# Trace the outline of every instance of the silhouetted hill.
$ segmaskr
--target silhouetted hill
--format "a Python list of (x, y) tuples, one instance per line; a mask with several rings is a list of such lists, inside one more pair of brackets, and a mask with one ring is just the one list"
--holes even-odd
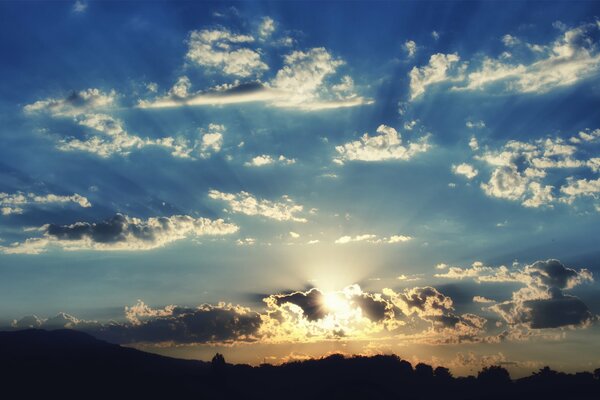
[(393, 355), (343, 357), (337, 354), (322, 359), (288, 363), (280, 366), (264, 365), (257, 367), (227, 364), (221, 355), (216, 355), (211, 363), (175, 359), (152, 354), (100, 341), (89, 335), (71, 330), (44, 331), (32, 330), (0, 332), (0, 377), (2, 398), (18, 399), (39, 398), (125, 398), (204, 399), (371, 399), (545, 399), (600, 399), (600, 368), (593, 373), (564, 374), (545, 368), (529, 377), (512, 381), (507, 371), (499, 366), (484, 368), (476, 377), (454, 378), (447, 368), (418, 364), (414, 367), (408, 362)]

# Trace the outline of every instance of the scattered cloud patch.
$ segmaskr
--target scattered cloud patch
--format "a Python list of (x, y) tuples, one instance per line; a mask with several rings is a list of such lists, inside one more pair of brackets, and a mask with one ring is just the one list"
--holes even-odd
[(392, 160), (408, 160), (420, 153), (425, 152), (432, 146), (428, 143), (429, 134), (422, 136), (415, 141), (404, 143), (400, 134), (396, 129), (385, 125), (380, 125), (377, 129), (377, 135), (371, 136), (367, 133), (363, 134), (359, 140), (336, 146), (338, 157), (333, 159), (335, 163), (342, 164), (347, 161), (359, 161), (374, 162)]
[(284, 195), (279, 202), (262, 199), (257, 198), (251, 194), (243, 191), (238, 193), (226, 193), (215, 190), (210, 190), (208, 195), (211, 199), (220, 200), (226, 202), (231, 212), (252, 216), (260, 216), (279, 221), (307, 222), (306, 218), (301, 217), (297, 215), (303, 212), (304, 207), (295, 203), (289, 196)]
[(452, 170), (456, 175), (460, 175), (464, 176), (468, 179), (470, 180), (477, 176), (478, 174), (478, 170), (473, 167), (472, 165), (465, 163), (460, 163), (462, 164), (452, 166)]
[(287, 158), (281, 154), (279, 157), (273, 157), (269, 155), (264, 154), (257, 156), (253, 157), (251, 161), (245, 163), (244, 165), (250, 167), (259, 167), (271, 165), (275, 164), (284, 165), (289, 165), (294, 164), (297, 160)]
[(233, 33), (225, 28), (219, 28), (217, 29), (207, 29), (190, 32), (188, 40), (188, 49), (186, 57), (192, 64), (218, 71), (228, 75), (242, 77), (257, 76), (262, 74), (269, 67), (261, 60), (261, 55), (258, 51), (247, 46), (254, 41), (253, 36)]

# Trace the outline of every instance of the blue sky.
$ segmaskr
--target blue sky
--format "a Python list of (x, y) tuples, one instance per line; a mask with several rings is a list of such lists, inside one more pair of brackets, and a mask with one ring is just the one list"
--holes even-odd
[[(519, 372), (550, 361), (565, 369), (586, 368), (598, 360), (596, 316), (600, 309), (598, 241), (600, 216), (600, 117), (597, 112), (600, 89), (600, 8), (594, 2), (322, 2), (129, 2), (5, 2), (0, 5), (0, 139), (0, 323), (7, 328), (71, 326), (117, 342), (174, 355), (205, 358), (218, 346), (227, 346), (233, 358), (243, 362), (278, 361), (333, 351), (360, 352), (392, 351), (431, 362), (438, 360), (463, 373), (469, 357), (506, 363)], [(156, 333), (164, 322), (190, 333), (170, 337)], [(551, 360), (543, 349), (560, 342), (562, 354)], [(213, 318), (229, 321), (216, 332)]]

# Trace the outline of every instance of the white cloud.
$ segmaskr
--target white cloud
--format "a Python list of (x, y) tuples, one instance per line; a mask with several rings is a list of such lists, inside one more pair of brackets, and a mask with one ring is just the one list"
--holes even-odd
[(498, 58), (484, 57), (481, 62), (474, 61), (466, 62), (455, 68), (460, 58), (457, 54), (433, 54), (428, 65), (419, 68), (415, 67), (410, 73), (410, 99), (413, 100), (423, 94), (429, 85), (445, 82), (457, 82), (452, 89), (465, 91), (484, 90), (493, 86), (498, 92), (513, 93), (530, 93), (541, 94), (557, 88), (574, 85), (598, 73), (600, 69), (600, 55), (594, 36), (600, 27), (595, 23), (587, 23), (571, 29), (565, 29), (557, 39), (545, 45), (527, 43), (510, 35), (505, 35), (502, 40), (505, 45), (514, 48), (523, 48), (531, 53), (520, 62), (510, 53), (504, 52)]
[(568, 197), (563, 198), (562, 200), (568, 203), (572, 203), (577, 197), (584, 196), (591, 196), (597, 198), (600, 194), (600, 178), (593, 180), (568, 178), (567, 183), (559, 189)]
[(164, 96), (149, 100), (139, 100), (138, 107), (143, 108), (157, 108), (187, 106), (222, 105), (252, 102), (263, 102), (275, 107), (300, 109), (306, 111), (322, 110), (357, 106), (365, 104), (371, 104), (372, 100), (358, 96), (354, 90), (354, 83), (350, 76), (343, 76), (338, 83), (330, 82), (329, 78), (337, 73), (337, 68), (345, 63), (341, 60), (335, 58), (323, 47), (311, 49), (305, 52), (301, 51), (294, 51), (284, 57), (284, 64), (271, 81), (267, 82), (242, 83), (238, 82), (218, 86), (207, 91), (189, 92), (191, 85), (188, 80), (183, 82), (182, 90), (174, 90), (179, 87), (178, 83)]
[(297, 160), (287, 158), (281, 154), (279, 157), (273, 157), (269, 155), (264, 154), (257, 156), (253, 157), (251, 161), (245, 163), (245, 166), (252, 167), (260, 167), (275, 164), (285, 165), (289, 165), (294, 164)]
[[(583, 159), (578, 158), (579, 153), (584, 154), (590, 154), (582, 146), (586, 145), (589, 141), (579, 140), (566, 142), (560, 138), (545, 138), (524, 142), (512, 140), (497, 150), (491, 150), (487, 147), (480, 155), (476, 155), (474, 159), (483, 161), (494, 168), (488, 181), (480, 184), (482, 190), (489, 196), (521, 202), (522, 206), (535, 208), (543, 206), (551, 206), (558, 201), (564, 203), (571, 204), (579, 197), (595, 197), (600, 190), (593, 179), (578, 179), (572, 176), (567, 178), (561, 186), (557, 188), (545, 181), (556, 182), (562, 173), (557, 177), (555, 175), (559, 169), (571, 169), (575, 170), (587, 167), (594, 173), (600, 172), (600, 160), (595, 158)], [(479, 145), (471, 142), (473, 151), (479, 150)]]
[(446, 54), (438, 53), (431, 56), (428, 65), (421, 67), (413, 67), (409, 74), (410, 80), (410, 99), (413, 100), (425, 93), (426, 88), (433, 84), (455, 79), (451, 77), (450, 72), (454, 72), (454, 68), (461, 58), (456, 54)]
[(262, 61), (260, 53), (244, 45), (254, 42), (253, 36), (232, 33), (227, 28), (207, 30), (192, 31), (189, 36), (188, 43), (188, 51), (185, 57), (194, 64), (213, 69), (228, 75), (232, 75), (242, 77), (246, 77), (259, 75), (269, 67)]
[(477, 139), (474, 135), (470, 140), (469, 142), (469, 146), (471, 149), (471, 150), (475, 151), (479, 149), (479, 144)]
[(76, 13), (81, 13), (85, 12), (88, 6), (86, 2), (79, 0), (78, 0), (73, 4), (72, 11)]
[[(482, 89), (492, 84), (500, 84), (505, 91), (509, 92), (532, 93), (544, 93), (555, 88), (572, 85), (597, 73), (600, 68), (600, 55), (590, 33), (599, 29), (596, 24), (585, 24), (566, 31), (553, 42), (544, 46), (525, 44), (537, 57), (535, 61), (528, 63), (507, 63), (500, 59), (485, 58), (479, 68), (467, 74), (465, 86), (458, 89), (473, 90)], [(517, 46), (522, 43), (512, 36), (506, 35), (502, 41), (508, 46)]]
[(225, 193), (215, 190), (210, 190), (208, 196), (212, 199), (225, 201), (232, 212), (252, 216), (260, 216), (281, 221), (307, 222), (307, 220), (297, 215), (303, 212), (303, 206), (297, 204), (287, 195), (282, 196), (282, 202), (275, 202), (263, 199), (258, 199), (251, 194), (243, 191), (238, 193)]
[(393, 235), (389, 237), (380, 237), (376, 235), (372, 234), (360, 234), (362, 235), (350, 236), (343, 236), (335, 240), (335, 244), (346, 244), (356, 242), (364, 242), (374, 244), (393, 244), (400, 243), (408, 241), (412, 239), (410, 236), (402, 235)]
[(172, 156), (180, 158), (191, 158), (193, 147), (188, 141), (182, 138), (165, 137), (156, 139), (144, 138), (130, 134), (124, 129), (122, 121), (105, 114), (85, 114), (76, 119), (78, 124), (91, 130), (91, 132), (87, 134), (85, 139), (65, 138), (61, 139), (57, 144), (57, 148), (63, 151), (82, 151), (92, 153), (104, 158), (110, 157), (114, 155), (120, 155), (125, 156), (131, 153), (131, 151), (149, 146), (161, 147), (169, 151)]
[(218, 236), (232, 234), (238, 231), (238, 226), (228, 223), (221, 219), (213, 220), (205, 218), (196, 218), (185, 215), (176, 215), (169, 217), (152, 217), (145, 220), (116, 213), (114, 217), (98, 223), (79, 222), (69, 225), (61, 225), (47, 224), (37, 229), (41, 236), (30, 238), (22, 242), (17, 242), (10, 245), (0, 247), (0, 251), (7, 254), (39, 254), (51, 247), (59, 248), (69, 251), (95, 250), (106, 251), (128, 251), (149, 250), (165, 246), (170, 243), (190, 237), (209, 236)]
[(377, 129), (378, 136), (370, 136), (367, 132), (358, 140), (335, 147), (339, 155), (334, 161), (341, 164), (346, 161), (375, 161), (398, 160), (409, 160), (417, 154), (422, 152), (426, 152), (430, 147), (428, 141), (429, 135), (422, 136), (415, 142), (410, 142), (403, 144), (400, 134), (394, 128), (384, 125), (380, 125)]
[(465, 163), (460, 163), (462, 164), (452, 166), (452, 170), (455, 174), (464, 176), (468, 179), (470, 180), (474, 178), (474, 177), (478, 175), (478, 170), (473, 167), (472, 165)]
[(91, 88), (78, 92), (73, 92), (65, 98), (49, 98), (37, 101), (24, 107), (24, 111), (29, 114), (40, 113), (44, 113), (56, 117), (70, 117), (92, 112), (98, 109), (104, 109), (112, 106), (116, 103), (117, 95), (115, 91), (105, 92), (95, 88)]
[(296, 239), (300, 237), (300, 234), (299, 234), (295, 232), (290, 231), (289, 234), (292, 239)]
[(507, 34), (502, 37), (502, 41), (506, 47), (512, 47), (520, 43), (520, 40), (514, 36), (510, 35), (511, 34)]
[(259, 28), (259, 35), (262, 39), (266, 39), (270, 37), (273, 33), (275, 30), (275, 23), (273, 19), (267, 16), (262, 18)]
[(411, 58), (415, 56), (417, 50), (417, 46), (415, 42), (412, 40), (407, 40), (404, 44), (404, 49), (405, 49), (407, 53), (409, 58)]
[(474, 296), (472, 300), (476, 303), (495, 303), (495, 301), (482, 296)]
[(466, 127), (470, 129), (480, 129), (485, 127), (486, 126), (484, 122), (480, 120), (481, 121), (472, 121), (470, 120), (466, 122)]
[(223, 132), (225, 131), (225, 127), (222, 125), (210, 123), (207, 130), (201, 130), (202, 134), (199, 149), (201, 157), (205, 158), (209, 157), (213, 153), (218, 153), (221, 149), (223, 142)]
[(3, 192), (0, 192), (0, 211), (1, 215), (19, 214), (23, 213), (25, 208), (32, 205), (47, 204), (56, 204), (73, 203), (79, 205), (80, 207), (87, 208), (92, 206), (87, 198), (76, 193), (72, 195), (64, 195), (48, 194), (42, 195), (31, 193), (18, 192), (11, 194)]

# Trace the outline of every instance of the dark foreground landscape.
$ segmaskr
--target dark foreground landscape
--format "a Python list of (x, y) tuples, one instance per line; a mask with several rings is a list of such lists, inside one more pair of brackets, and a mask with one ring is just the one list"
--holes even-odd
[(119, 346), (98, 340), (87, 334), (71, 330), (48, 331), (31, 329), (11, 332), (0, 332), (0, 379), (3, 398), (152, 398), (269, 399), (273, 398), (298, 399), (512, 399), (600, 399), (600, 371), (565, 374), (545, 368), (528, 377), (512, 380), (504, 368), (497, 366), (485, 368), (475, 377), (455, 378), (443, 367), (433, 368), (425, 364), (412, 365), (396, 356), (350, 357), (335, 355), (323, 359), (288, 363), (280, 366), (262, 365), (258, 367), (227, 364), (221, 355), (216, 355), (212, 362), (174, 359)]

